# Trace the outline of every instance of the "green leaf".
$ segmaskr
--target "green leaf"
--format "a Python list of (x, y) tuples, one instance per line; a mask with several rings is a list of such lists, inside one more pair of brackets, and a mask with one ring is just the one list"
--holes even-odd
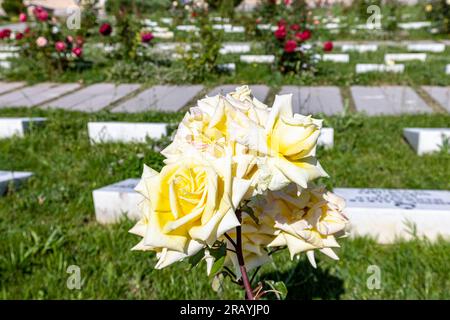
[(209, 250), (210, 255), (212, 256), (217, 260), (226, 255), (226, 242), (216, 242), (214, 246), (211, 248)]
[(199, 251), (199, 252), (192, 256), (188, 258), (188, 263), (191, 264), (191, 268), (194, 268), (203, 258), (205, 253), (203, 248), (202, 250)]
[(211, 269), (210, 277), (212, 277), (216, 275), (221, 269), (223, 266), (225, 260), (225, 256), (223, 256), (221, 257), (215, 261)]

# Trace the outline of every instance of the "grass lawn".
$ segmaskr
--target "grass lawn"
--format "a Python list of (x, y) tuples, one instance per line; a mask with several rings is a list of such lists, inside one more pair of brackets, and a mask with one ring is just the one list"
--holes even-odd
[[(36, 174), (21, 190), (11, 192), (0, 199), (0, 297), (4, 299), (60, 299), (64, 298), (107, 299), (167, 299), (242, 298), (242, 291), (232, 283), (226, 282), (223, 294), (218, 296), (211, 288), (203, 264), (189, 272), (188, 263), (179, 263), (161, 271), (152, 269), (156, 259), (153, 254), (129, 251), (139, 238), (127, 233), (134, 222), (128, 221), (112, 226), (100, 226), (95, 220), (91, 190), (126, 178), (139, 177), (144, 163), (156, 169), (161, 167), (163, 158), (157, 151), (158, 143), (90, 145), (87, 134), (87, 122), (92, 120), (153, 121), (179, 121), (183, 114), (148, 113), (133, 115), (123, 115), (106, 113), (88, 114), (30, 109), (1, 109), (0, 116), (44, 116), (48, 118), (46, 126), (33, 131), (25, 137), (0, 140), (0, 169), (32, 171)], [(289, 290), (288, 298), (379, 299), (450, 299), (450, 242), (440, 240), (434, 243), (419, 239), (388, 245), (379, 245), (371, 238), (343, 239), (338, 263), (321, 255), (317, 271), (309, 266), (304, 256), (291, 262), (286, 251), (275, 254), (274, 263), (264, 266), (259, 275), (260, 279), (284, 280)], [(450, 155), (444, 152), (420, 157), (416, 155), (402, 138), (402, 127), (449, 127), (450, 115), (437, 114), (396, 117), (372, 117), (356, 116), (326, 118), (326, 125), (335, 127), (335, 147), (331, 150), (319, 149), (319, 159), (332, 178), (321, 181), (329, 186), (443, 189), (450, 189)], [(65, 271), (69, 265), (79, 265), (83, 282), (81, 290), (69, 290), (66, 286), (68, 275)], [(369, 290), (366, 285), (369, 265), (379, 265), (381, 272), (381, 290)]]

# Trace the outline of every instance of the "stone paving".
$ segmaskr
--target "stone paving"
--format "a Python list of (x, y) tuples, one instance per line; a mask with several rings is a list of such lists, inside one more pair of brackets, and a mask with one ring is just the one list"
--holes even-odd
[(426, 91), (437, 103), (449, 112), (450, 112), (450, 86), (446, 87), (427, 86), (423, 86), (422, 89)]
[(376, 87), (352, 86), (351, 91), (357, 111), (364, 112), (369, 116), (378, 115), (395, 115), (415, 113), (428, 113), (433, 111), (420, 97), (412, 88), (404, 86), (388, 86)]
[(77, 89), (81, 86), (76, 83), (65, 84), (47, 83), (42, 83), (33, 86), (21, 88), (17, 90), (11, 92), (0, 96), (0, 107), (31, 107), (39, 105), (47, 101), (55, 99), (64, 94), (72, 91)]
[(134, 113), (152, 110), (171, 111), (173, 112), (178, 111), (182, 108), (205, 88), (201, 85), (180, 86), (158, 85), (150, 88), (142, 92), (136, 96), (130, 99), (125, 101), (113, 109), (112, 112), (119, 112)]
[[(228, 84), (206, 89), (201, 85), (158, 85), (148, 88), (144, 88), (139, 84), (123, 84), (101, 83), (90, 85), (84, 87), (77, 83), (44, 83), (28, 86), (22, 82), (0, 82), (0, 108), (15, 107), (29, 107), (56, 108), (74, 111), (93, 112), (104, 110), (114, 112), (135, 113), (156, 110), (171, 112), (179, 111), (187, 107), (197, 99), (206, 95), (211, 96), (220, 93), (225, 94), (235, 89), (238, 85)], [(352, 86), (350, 90), (357, 112), (365, 112), (368, 116), (381, 115), (398, 115), (408, 113), (428, 113), (433, 111), (413, 88), (405, 86)], [(304, 114), (318, 114), (333, 115), (342, 113), (344, 108), (341, 88), (332, 86), (303, 87), (290, 85), (282, 87), (279, 92), (272, 91), (278, 94), (293, 93), (293, 112)], [(450, 112), (450, 87), (422, 86), (423, 90), (444, 109)], [(271, 88), (264, 85), (250, 85), (256, 97), (261, 101), (272, 100)]]
[(338, 87), (310, 87), (288, 86), (283, 86), (278, 94), (284, 94), (293, 93), (293, 109), (295, 113), (306, 114), (315, 114), (322, 113), (328, 115), (332, 115), (340, 113), (343, 111), (343, 104), (341, 95)]
[[(252, 94), (260, 101), (263, 102), (267, 99), (270, 89), (268, 86), (262, 85), (249, 85), (250, 89), (252, 90)], [(232, 91), (237, 87), (240, 85), (223, 85), (221, 86), (216, 87), (207, 93), (207, 96), (212, 96), (216, 95), (220, 93), (224, 95)]]
[(140, 88), (140, 84), (122, 84), (118, 85), (107, 83), (99, 83), (87, 87), (49, 103), (47, 106), (51, 108), (57, 108), (88, 112), (94, 112), (99, 111), (128, 95)]

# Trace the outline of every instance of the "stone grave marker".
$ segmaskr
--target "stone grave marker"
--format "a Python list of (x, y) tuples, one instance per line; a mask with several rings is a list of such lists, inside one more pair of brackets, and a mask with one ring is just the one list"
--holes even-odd
[(339, 63), (349, 63), (350, 59), (348, 54), (323, 54), (321, 58), (323, 62), (324, 61), (327, 61)]
[(172, 112), (178, 111), (182, 108), (205, 88), (201, 85), (187, 85), (183, 86), (169, 85), (156, 85), (142, 92), (136, 96), (123, 102), (113, 109), (112, 112), (123, 112), (132, 113), (141, 112), (149, 110), (158, 110)]
[(419, 29), (429, 27), (431, 26), (431, 22), (429, 21), (419, 21), (415, 22), (409, 22), (399, 23), (398, 26), (399, 28), (407, 30), (415, 29)]
[(65, 94), (78, 89), (80, 85), (76, 83), (63, 84), (49, 83), (41, 83), (33, 86), (22, 88), (0, 96), (0, 107), (32, 107), (37, 106), (47, 101), (53, 100), (61, 95)]
[(389, 86), (375, 87), (353, 86), (351, 90), (352, 95), (357, 111), (365, 112), (369, 115), (395, 115), (407, 113), (427, 113), (432, 112), (432, 109), (428, 107), (424, 101), (420, 98), (418, 94), (409, 87), (405, 86)]
[[(254, 97), (256, 97), (259, 101), (263, 102), (266, 100), (269, 93), (270, 89), (268, 86), (264, 85), (249, 85), (250, 88)], [(209, 92), (208, 91), (207, 96), (211, 97), (216, 95), (220, 93), (220, 94), (225, 95), (235, 90), (240, 85), (224, 85), (216, 87)]]
[(357, 64), (355, 69), (356, 73), (361, 73), (376, 72), (380, 72), (387, 73), (385, 72), (399, 73), (403, 73), (404, 71), (404, 67), (406, 67), (402, 64), (387, 65), (381, 64)]
[(403, 133), (404, 136), (408, 142), (418, 155), (422, 155), (428, 153), (436, 152), (440, 150), (444, 144), (446, 139), (450, 144), (450, 128), (404, 128)]
[(88, 112), (94, 112), (98, 111), (123, 98), (132, 93), (140, 88), (140, 84), (123, 84), (117, 85), (109, 83), (98, 83), (100, 84), (95, 84), (82, 89), (72, 94), (70, 94), (49, 103), (46, 106), (50, 108), (59, 108), (69, 110), (74, 110)]
[(251, 47), (250, 43), (240, 42), (242, 43), (236, 42), (238, 43), (225, 43), (223, 44), (221, 49), (220, 50), (220, 54), (227, 55), (227, 54), (246, 53), (251, 51)]
[(24, 82), (0, 82), (0, 94), (2, 94), (7, 93), (11, 91), (25, 86), (27, 84)]
[(346, 200), (347, 207), (345, 212), (350, 220), (350, 231), (352, 235), (371, 236), (376, 237), (380, 243), (390, 243), (395, 241), (397, 237), (409, 239), (412, 223), (417, 227), (417, 235), (435, 239), (439, 234), (446, 237), (450, 236), (450, 191), (428, 190), (382, 189), (368, 189), (338, 188), (333, 191)]
[(18, 188), (19, 186), (33, 175), (31, 172), (8, 171), (0, 171), (0, 196), (4, 195), (8, 189), (11, 184), (15, 187), (13, 188)]
[(137, 142), (144, 143), (146, 142), (146, 138), (159, 139), (167, 134), (167, 123), (141, 123), (119, 122), (88, 122), (88, 131), (89, 137), (92, 143), (119, 142)]
[(344, 52), (352, 51), (356, 51), (360, 53), (369, 52), (373, 52), (378, 50), (378, 45), (376, 44), (344, 44), (341, 46), (341, 50)]
[(343, 111), (343, 104), (341, 95), (338, 87), (309, 87), (287, 86), (283, 86), (279, 94), (292, 94), (293, 112), (305, 115), (323, 113), (327, 115), (332, 115), (340, 113)]
[(437, 52), (441, 52), (445, 51), (445, 44), (443, 43), (412, 43), (407, 45), (408, 52), (409, 51), (416, 51)]
[(270, 64), (274, 62), (275, 58), (275, 56), (271, 55), (241, 55), (240, 57), (240, 61), (244, 63), (266, 63)]
[(445, 109), (449, 112), (450, 112), (450, 86), (446, 87), (430, 86), (422, 86), (422, 89), (428, 93), (431, 97)]
[(399, 61), (401, 62), (408, 61), (412, 61), (416, 60), (420, 61), (425, 62), (427, 55), (426, 53), (398, 53), (396, 54), (385, 54), (384, 60), (385, 59), (386, 64), (393, 62)]
[(7, 138), (17, 135), (15, 136), (23, 137), (28, 130), (33, 126), (42, 125), (46, 120), (46, 118), (33, 117), (35, 118), (0, 118), (0, 138)]
[(97, 189), (93, 191), (93, 199), (96, 218), (98, 222), (102, 224), (115, 223), (125, 216), (133, 220), (138, 220), (141, 216), (138, 206), (143, 199), (143, 196), (136, 192), (134, 189), (140, 180), (138, 179), (128, 179), (123, 181)]

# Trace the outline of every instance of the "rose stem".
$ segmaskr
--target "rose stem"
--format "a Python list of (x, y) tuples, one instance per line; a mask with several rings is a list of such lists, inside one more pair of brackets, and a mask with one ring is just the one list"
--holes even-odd
[[(236, 253), (240, 269), (243, 282), (246, 293), (246, 298), (249, 300), (254, 300), (253, 290), (252, 290), (250, 282), (248, 277), (243, 255), (242, 248), (241, 226), (237, 226), (239, 227), (236, 227)], [(241, 222), (241, 213), (238, 209), (236, 213), (239, 222)]]

